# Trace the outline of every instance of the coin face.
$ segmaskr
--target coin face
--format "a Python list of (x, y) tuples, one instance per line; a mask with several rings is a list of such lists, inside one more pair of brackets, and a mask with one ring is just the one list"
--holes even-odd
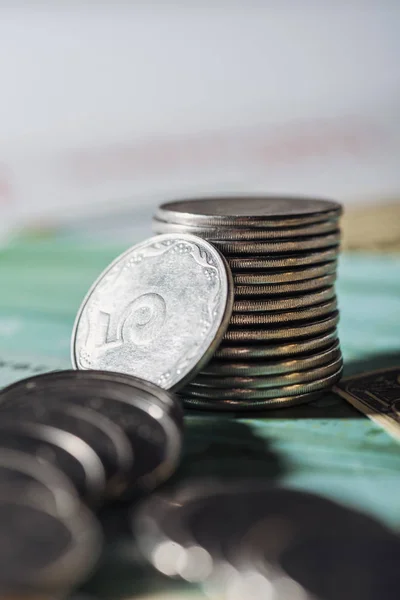
[(233, 285), (229, 267), (219, 252), (206, 241), (191, 235), (164, 234), (150, 239), (130, 249), (114, 261), (100, 276), (87, 295), (77, 316), (72, 339), (72, 361), (75, 368), (108, 370), (135, 375), (167, 389), (176, 389), (194, 376), (214, 353), (228, 326), (233, 300)]

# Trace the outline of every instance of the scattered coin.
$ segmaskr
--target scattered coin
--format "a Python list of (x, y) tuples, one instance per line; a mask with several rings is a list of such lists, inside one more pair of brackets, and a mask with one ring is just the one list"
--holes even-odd
[(166, 389), (179, 387), (194, 376), (214, 353), (228, 326), (233, 301), (233, 284), (229, 268), (221, 254), (209, 243), (195, 236), (166, 234), (152, 238), (135, 246), (116, 259), (100, 276), (89, 291), (78, 313), (72, 338), (72, 364), (79, 369), (103, 369), (137, 375)]

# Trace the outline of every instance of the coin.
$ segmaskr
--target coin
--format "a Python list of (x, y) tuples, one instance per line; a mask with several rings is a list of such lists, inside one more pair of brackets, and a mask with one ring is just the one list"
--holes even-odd
[(85, 579), (98, 561), (102, 545), (102, 537), (100, 527), (91, 513), (83, 506), (69, 518), (54, 513), (33, 502), (27, 502), (8, 494), (0, 497), (0, 587), (2, 592), (41, 593), (64, 593)]
[(258, 272), (244, 272), (233, 273), (233, 280), (236, 288), (239, 285), (257, 285), (261, 286), (276, 283), (280, 284), (298, 282), (326, 276), (336, 273), (337, 267), (337, 261), (332, 261), (323, 264), (304, 269), (299, 268), (288, 271), (277, 271), (271, 270), (260, 273)]
[(232, 270), (235, 271), (249, 270), (280, 269), (294, 268), (311, 265), (313, 266), (330, 261), (336, 261), (339, 253), (339, 247), (335, 247), (329, 249), (317, 250), (310, 252), (298, 252), (290, 253), (280, 256), (227, 256), (226, 259)]
[(232, 398), (214, 399), (184, 395), (182, 396), (182, 400), (185, 407), (199, 410), (216, 411), (241, 411), (246, 412), (272, 409), (295, 406), (315, 401), (320, 398), (325, 391), (330, 389), (328, 385), (327, 389), (323, 387), (316, 391), (298, 394), (290, 396), (276, 396), (272, 398), (254, 399), (242, 399)]
[(62, 471), (67, 476), (77, 489), (79, 494), (87, 503), (92, 505), (99, 504), (105, 489), (105, 476), (102, 464), (96, 453), (85, 442), (75, 435), (41, 423), (30, 423), (3, 417), (0, 422), (0, 448), (21, 451), (33, 455), (39, 460), (49, 462)]
[(333, 329), (321, 335), (304, 340), (286, 340), (286, 343), (276, 344), (252, 344), (244, 346), (222, 344), (214, 356), (217, 358), (238, 360), (248, 358), (259, 358), (290, 357), (307, 352), (323, 349), (329, 345), (335, 340), (337, 340), (337, 331)]
[(327, 364), (301, 372), (294, 372), (287, 374), (280, 375), (264, 376), (220, 376), (198, 375), (188, 388), (192, 389), (215, 388), (232, 388), (263, 389), (309, 382), (326, 377), (336, 372), (343, 364), (342, 358), (339, 352), (339, 356)]
[(336, 278), (336, 274), (325, 276), (304, 281), (284, 284), (258, 285), (235, 285), (235, 297), (241, 296), (245, 297), (264, 296), (290, 294), (319, 289), (334, 285)]
[(161, 205), (156, 214), (156, 218), (169, 222), (192, 225), (220, 225), (270, 227), (282, 227), (300, 225), (317, 222), (339, 216), (342, 209), (340, 204), (331, 201), (308, 198), (281, 196), (234, 196), (232, 197), (219, 197), (170, 202)]
[(334, 232), (338, 227), (338, 218), (314, 224), (283, 229), (279, 228), (263, 228), (245, 229), (220, 226), (214, 227), (202, 227), (186, 225), (181, 225), (163, 221), (153, 218), (153, 231), (158, 234), (169, 233), (179, 234), (182, 233), (190, 233), (201, 237), (209, 241), (218, 240), (275, 240), (275, 239), (317, 235), (327, 233)]
[[(36, 394), (57, 397), (61, 389), (63, 402), (67, 400), (65, 389), (69, 390), (68, 402), (93, 409), (108, 418), (122, 428), (131, 443), (135, 459), (130, 476), (130, 489), (151, 489), (168, 478), (175, 470), (180, 458), (182, 442), (181, 424), (173, 416), (171, 409), (173, 405), (172, 395), (169, 407), (166, 398), (167, 392), (143, 381), (136, 383), (136, 378), (114, 377), (114, 373), (93, 371), (76, 371), (71, 370), (50, 373), (29, 378), (11, 385), (0, 392), (0, 406), (11, 405), (24, 394), (28, 401), (32, 401)], [(160, 401), (154, 393), (154, 389), (159, 390)]]
[(306, 238), (300, 238), (267, 242), (227, 241), (217, 240), (213, 240), (213, 245), (221, 251), (225, 256), (241, 254), (248, 254), (252, 255), (257, 254), (261, 255), (266, 254), (278, 254), (295, 252), (333, 247), (337, 247), (340, 241), (340, 232), (337, 233)]
[(333, 286), (331, 286), (321, 290), (307, 294), (298, 295), (294, 295), (290, 297), (261, 300), (246, 299), (236, 300), (233, 305), (233, 313), (238, 312), (245, 313), (249, 312), (282, 311), (296, 309), (312, 305), (320, 304), (333, 298), (335, 298), (335, 290)]
[(301, 355), (295, 358), (278, 361), (262, 361), (249, 360), (246, 362), (233, 362), (219, 359), (211, 361), (206, 367), (202, 373), (209, 375), (221, 376), (230, 376), (235, 375), (248, 376), (276, 375), (308, 370), (325, 364), (340, 357), (341, 354), (338, 340), (326, 349), (307, 355)]
[[(37, 395), (33, 398), (22, 395), (15, 399), (12, 403), (0, 404), (0, 415), (3, 420), (13, 416), (23, 423), (37, 423), (54, 427), (77, 436), (92, 448), (102, 463), (107, 482), (106, 495), (111, 497), (118, 496), (127, 484), (127, 479), (133, 464), (133, 455), (131, 446), (128, 439), (121, 428), (102, 415), (92, 410), (68, 403), (71, 392), (65, 390), (64, 396), (66, 401), (62, 403), (63, 394), (60, 389), (55, 400), (54, 394), (41, 396)], [(0, 446), (3, 438), (0, 432)]]
[(333, 314), (325, 318), (282, 328), (278, 328), (238, 329), (231, 328), (227, 333), (225, 337), (225, 341), (230, 342), (245, 342), (249, 341), (256, 342), (280, 340), (294, 340), (297, 338), (314, 336), (327, 331), (337, 326), (339, 318), (338, 310), (333, 313)]
[(327, 302), (310, 306), (304, 308), (288, 310), (283, 312), (275, 311), (268, 312), (242, 313), (233, 313), (231, 319), (231, 326), (255, 326), (280, 323), (280, 324), (299, 321), (309, 320), (330, 314), (337, 309), (337, 300), (334, 298)]
[(219, 344), (228, 326), (233, 300), (233, 284), (229, 268), (221, 254), (209, 243), (195, 236), (166, 234), (152, 238), (133, 247), (116, 259), (100, 276), (89, 291), (77, 315), (72, 338), (72, 362), (76, 369), (103, 369), (137, 375), (166, 389), (178, 388), (194, 376), (211, 357)]

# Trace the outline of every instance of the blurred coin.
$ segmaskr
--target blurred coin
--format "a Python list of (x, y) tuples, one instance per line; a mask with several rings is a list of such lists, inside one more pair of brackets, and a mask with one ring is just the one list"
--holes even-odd
[(331, 315), (322, 319), (302, 323), (291, 326), (274, 328), (270, 327), (266, 328), (250, 329), (235, 329), (231, 328), (227, 333), (225, 337), (225, 342), (257, 342), (281, 340), (296, 340), (296, 338), (316, 336), (321, 333), (328, 331), (337, 326), (339, 318), (338, 310)]
[(182, 397), (183, 404), (188, 408), (211, 411), (241, 411), (245, 412), (258, 411), (287, 407), (309, 403), (321, 398), (322, 393), (330, 390), (331, 382), (328, 387), (322, 387), (316, 391), (287, 396), (276, 396), (272, 398), (251, 399), (225, 398), (213, 399), (201, 397), (197, 395), (186, 395), (184, 390)]
[(333, 374), (310, 382), (273, 388), (257, 389), (236, 388), (224, 389), (206, 388), (190, 384), (184, 389), (185, 397), (190, 397), (217, 400), (231, 399), (256, 400), (272, 399), (284, 396), (292, 396), (304, 394), (332, 387), (332, 385), (338, 381), (342, 372), (342, 368), (340, 365)]
[(260, 254), (278, 254), (333, 247), (337, 247), (340, 242), (340, 232), (336, 233), (310, 237), (295, 238), (288, 240), (282, 240), (271, 242), (224, 241), (220, 240), (213, 240), (213, 245), (221, 251), (224, 255), (251, 254), (249, 255)]
[(338, 218), (320, 222), (321, 223), (283, 229), (279, 228), (264, 228), (244, 229), (220, 226), (214, 227), (199, 227), (172, 223), (153, 218), (153, 231), (158, 234), (169, 233), (190, 233), (201, 237), (209, 241), (218, 240), (273, 240), (282, 238), (286, 238), (316, 235), (333, 232), (338, 229)]
[(37, 376), (12, 384), (0, 392), (0, 405), (9, 406), (18, 398), (24, 395), (31, 402), (35, 394), (52, 397), (62, 393), (62, 400), (66, 401), (66, 388), (70, 393), (68, 402), (92, 409), (105, 416), (122, 428), (130, 441), (135, 459), (129, 479), (129, 485), (131, 489), (136, 487), (150, 489), (167, 479), (174, 471), (179, 461), (182, 443), (181, 423), (175, 419), (168, 407), (173, 407), (175, 401), (172, 396), (169, 405), (166, 399), (167, 392), (160, 389), (158, 397), (155, 392), (158, 388), (152, 384), (129, 377), (129, 383), (123, 378), (113, 377), (113, 373), (92, 371), (60, 371)]
[(34, 423), (25, 422), (15, 419), (2, 417), (0, 421), (0, 444), (1, 452), (5, 449), (21, 451), (52, 464), (63, 472), (73, 483), (81, 497), (88, 503), (92, 505), (98, 505), (101, 501), (105, 488), (105, 478), (103, 466), (98, 456), (87, 443), (74, 435), (51, 426)]
[(337, 309), (337, 301), (335, 297), (331, 300), (320, 304), (312, 305), (308, 307), (297, 309), (287, 310), (283, 312), (275, 311), (267, 312), (233, 313), (231, 319), (231, 326), (258, 326), (267, 324), (286, 323), (310, 320), (325, 316), (333, 312)]
[[(65, 390), (65, 402), (59, 402), (63, 398), (63, 393), (60, 389), (56, 399), (53, 394), (31, 398), (21, 395), (11, 403), (0, 404), (0, 418), (5, 419), (13, 416), (23, 423), (37, 423), (57, 428), (77, 436), (92, 448), (101, 461), (104, 469), (107, 483), (106, 494), (111, 497), (118, 496), (127, 485), (127, 479), (131, 471), (133, 463), (133, 457), (132, 448), (124, 431), (109, 419), (99, 413), (87, 408), (75, 405), (71, 405), (68, 401), (71, 393)], [(0, 431), (0, 446), (3, 438)]]
[(283, 284), (295, 282), (305, 281), (329, 275), (335, 274), (337, 269), (337, 261), (333, 261), (310, 267), (304, 269), (300, 268), (289, 270), (273, 270), (265, 271), (261, 273), (257, 272), (243, 272), (233, 273), (233, 280), (236, 287), (240, 285), (269, 285), (274, 283)]
[(100, 276), (89, 291), (78, 313), (72, 337), (72, 362), (77, 369), (103, 369), (137, 375), (166, 389), (180, 387), (198, 371), (214, 353), (228, 326), (233, 301), (233, 286), (230, 270), (221, 254), (209, 243), (195, 236), (166, 234), (149, 239), (133, 247), (116, 259)]
[(246, 362), (235, 362), (215, 359), (208, 364), (202, 373), (209, 375), (228, 376), (236, 375), (247, 376), (273, 375), (304, 371), (318, 367), (338, 358), (341, 354), (338, 340), (327, 349), (319, 351), (308, 355), (301, 355), (295, 358), (278, 361), (263, 361), (257, 362), (253, 360), (249, 360)]
[(235, 297), (241, 296), (243, 297), (264, 296), (281, 295), (292, 294), (324, 288), (334, 285), (336, 278), (336, 274), (325, 276), (304, 281), (282, 284), (277, 283), (265, 285), (235, 285)]
[(24, 594), (49, 592), (63, 595), (85, 579), (98, 561), (102, 544), (102, 536), (99, 526), (91, 513), (83, 506), (69, 518), (54, 513), (36, 503), (24, 501), (10, 494), (0, 497), (0, 589), (3, 594), (18, 592)]
[(329, 249), (317, 250), (309, 252), (299, 252), (289, 253), (281, 256), (277, 255), (267, 256), (227, 256), (226, 259), (233, 272), (250, 270), (279, 269), (295, 268), (303, 266), (316, 265), (330, 261), (336, 261), (339, 253), (339, 247), (337, 246)]
[(332, 286), (319, 290), (319, 291), (306, 294), (301, 294), (283, 298), (264, 299), (262, 300), (245, 299), (235, 300), (233, 307), (233, 312), (239, 312), (243, 313), (250, 312), (277, 311), (284, 311), (322, 303), (335, 297), (335, 288)]
[(161, 205), (156, 214), (157, 219), (178, 224), (211, 226), (224, 225), (228, 226), (287, 227), (317, 222), (337, 217), (341, 214), (342, 208), (340, 204), (331, 201), (308, 198), (281, 196), (233, 196), (231, 197), (213, 197), (169, 202)]

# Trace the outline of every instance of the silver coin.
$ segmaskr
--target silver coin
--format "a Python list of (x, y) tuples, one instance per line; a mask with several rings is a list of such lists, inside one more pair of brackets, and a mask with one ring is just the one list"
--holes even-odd
[[(190, 397), (187, 395), (182, 395), (182, 400), (185, 407), (199, 410), (216, 411), (241, 411), (245, 412), (256, 411), (294, 406), (312, 402), (320, 398), (326, 390), (322, 389), (312, 392), (300, 394), (292, 396), (277, 396), (273, 398), (253, 399), (250, 400), (233, 398), (215, 399), (195, 397)], [(340, 379), (339, 375), (336, 380), (328, 386), (327, 390)]]
[(321, 335), (312, 337), (305, 340), (287, 340), (283, 343), (273, 344), (260, 344), (236, 345), (222, 344), (215, 355), (216, 358), (240, 360), (247, 359), (285, 357), (292, 357), (304, 353), (324, 349), (338, 338), (337, 329), (333, 328)]
[(231, 319), (230, 325), (242, 327), (245, 326), (253, 326), (281, 324), (315, 319), (333, 313), (337, 308), (337, 300), (334, 298), (327, 302), (303, 308), (289, 310), (282, 312), (277, 311), (265, 312), (233, 313)]
[(282, 227), (316, 222), (340, 215), (342, 210), (341, 205), (335, 202), (310, 198), (282, 196), (233, 196), (229, 197), (213, 197), (169, 202), (161, 205), (156, 214), (156, 218), (169, 222), (192, 225), (219, 225), (273, 227)]
[(326, 377), (336, 372), (343, 364), (340, 351), (339, 356), (330, 362), (321, 366), (311, 368), (306, 371), (294, 372), (288, 374), (264, 376), (229, 376), (225, 375), (221, 376), (199, 375), (196, 378), (190, 385), (190, 389), (231, 388), (264, 389), (289, 385), (309, 382)]
[(335, 298), (335, 288), (331, 286), (329, 287), (315, 292), (283, 298), (262, 299), (262, 300), (245, 299), (235, 300), (233, 307), (233, 312), (248, 313), (270, 311), (282, 311), (296, 309), (313, 305), (317, 305)]
[(334, 285), (336, 278), (336, 274), (333, 274), (304, 281), (282, 284), (278, 283), (267, 285), (235, 285), (235, 297), (239, 296), (244, 297), (267, 296), (289, 294), (319, 289)]
[(331, 261), (336, 261), (339, 253), (339, 246), (328, 249), (317, 250), (310, 252), (300, 252), (279, 256), (280, 255), (272, 256), (227, 256), (226, 259), (233, 272), (251, 270), (278, 269), (297, 268), (303, 266), (312, 266)]
[(252, 272), (233, 272), (233, 279), (235, 286), (244, 285), (258, 286), (273, 284), (283, 284), (304, 281), (329, 275), (335, 274), (337, 269), (337, 261), (332, 261), (327, 263), (304, 269), (293, 269), (289, 271), (274, 271)]
[(193, 377), (212, 356), (226, 331), (231, 313), (233, 297), (233, 284), (229, 268), (221, 254), (209, 243), (195, 236), (166, 234), (152, 238), (135, 246), (116, 259), (100, 276), (89, 291), (78, 313), (72, 337), (72, 362), (76, 369), (103, 369), (135, 375), (167, 389), (177, 388)]
[(213, 240), (213, 245), (219, 249), (224, 255), (251, 254), (251, 255), (258, 254), (278, 254), (295, 252), (333, 247), (339, 246), (341, 236), (339, 232), (336, 233), (311, 237), (286, 240), (282, 241), (266, 242), (230, 241)]
[(64, 594), (87, 578), (99, 559), (102, 546), (102, 536), (100, 527), (92, 514), (83, 505), (69, 518), (53, 513), (37, 502), (27, 501), (6, 493), (0, 499), (0, 588), (3, 593), (21, 593), (23, 597), (39, 595), (42, 599), (44, 594)]
[(265, 360), (258, 362), (255, 360), (249, 360), (246, 362), (235, 362), (223, 360), (212, 360), (206, 367), (202, 373), (209, 375), (222, 377), (235, 375), (248, 377), (249, 376), (276, 375), (302, 371), (315, 368), (328, 363), (340, 357), (341, 354), (338, 340), (327, 349), (308, 355), (295, 358), (278, 361)]
[(192, 384), (186, 386), (184, 392), (185, 398), (189, 397), (216, 400), (241, 400), (263, 400), (305, 394), (323, 389), (328, 389), (339, 380), (342, 372), (342, 366), (340, 366), (333, 374), (310, 382), (295, 384), (273, 388), (253, 389), (245, 388), (218, 389), (212, 388), (199, 387)]
[(169, 233), (190, 233), (201, 237), (210, 241), (217, 240), (248, 240), (277, 240), (282, 238), (305, 237), (334, 232), (338, 229), (338, 219), (333, 219), (315, 224), (311, 224), (300, 227), (284, 228), (263, 228), (245, 229), (220, 226), (214, 227), (200, 227), (185, 225), (181, 225), (164, 221), (154, 218), (152, 224), (154, 232), (158, 234)]

